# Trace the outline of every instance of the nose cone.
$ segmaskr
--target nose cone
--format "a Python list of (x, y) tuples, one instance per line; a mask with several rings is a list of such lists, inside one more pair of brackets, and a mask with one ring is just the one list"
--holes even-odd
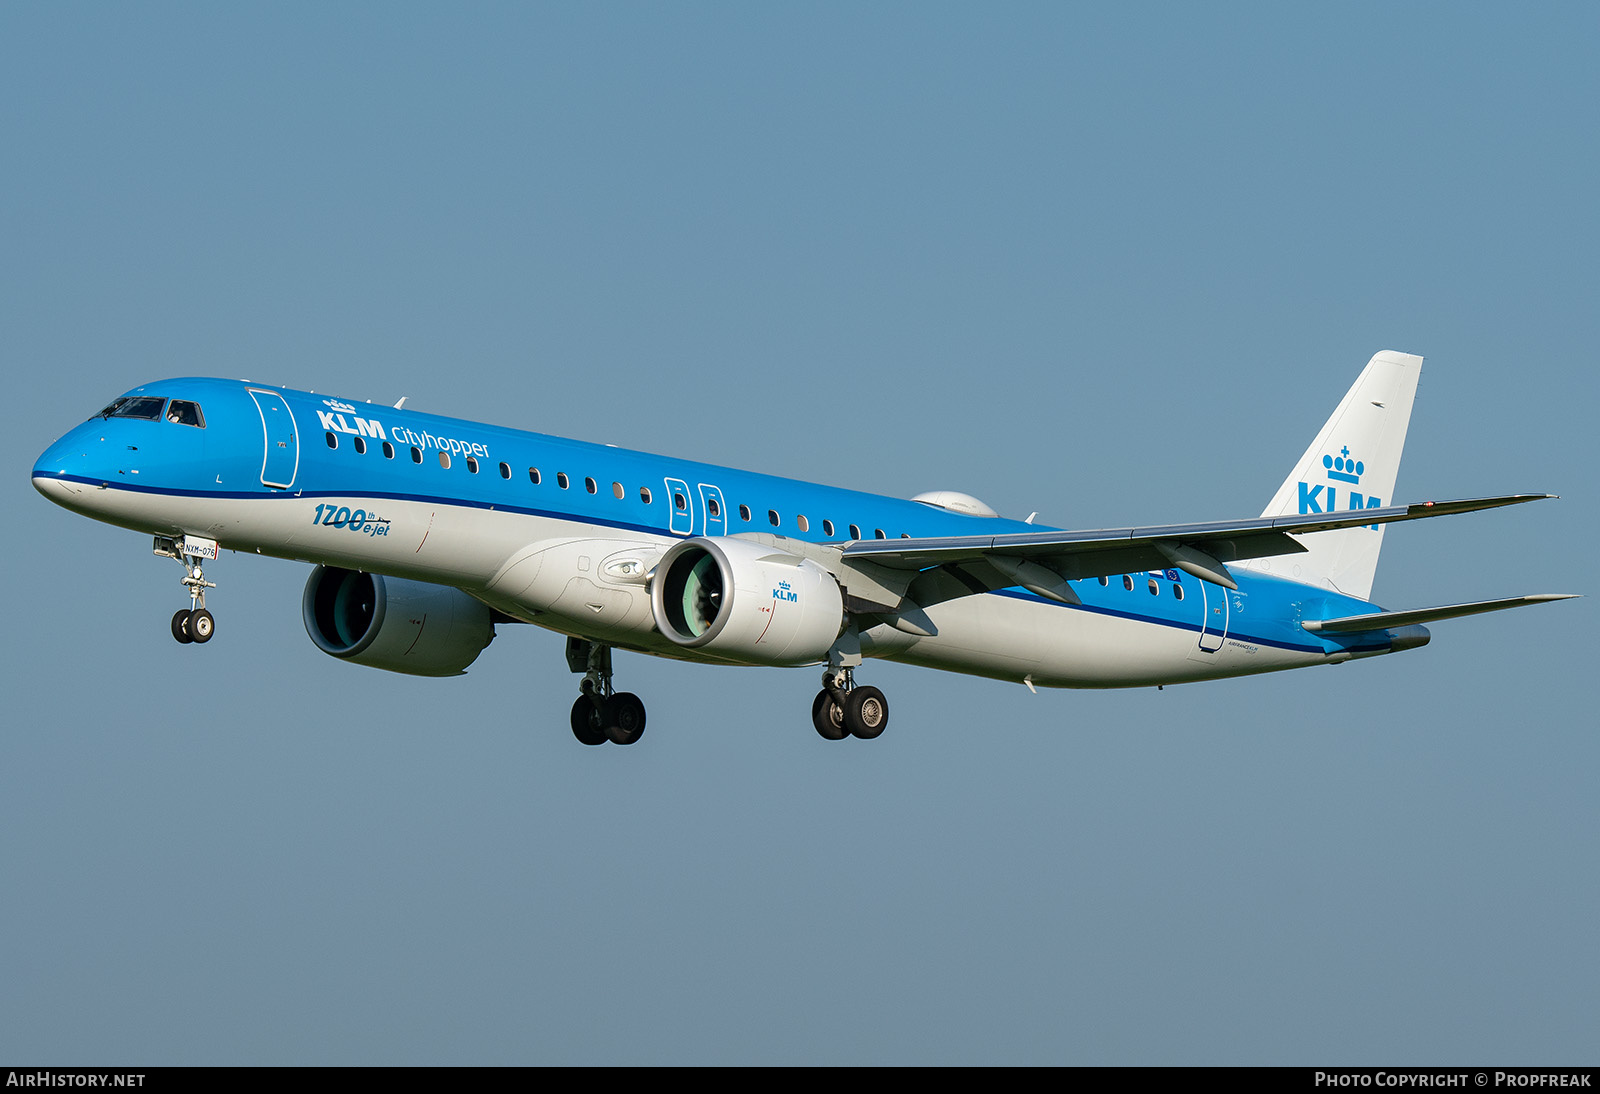
[(57, 477), (41, 472), (40, 467), (36, 466), (33, 473), (32, 482), (36, 490), (46, 498), (58, 504), (66, 504), (77, 492), (77, 486)]
[(35, 462), (32, 471), (32, 480), (36, 488), (47, 497), (51, 496), (49, 488), (51, 484), (59, 480), (61, 476), (71, 473), (74, 462), (70, 455), (73, 446), (69, 444), (72, 433), (53, 444), (42, 453)]
[(73, 429), (45, 450), (35, 462), (31, 475), (34, 488), (51, 501), (72, 508), (80, 508), (78, 501), (86, 492), (97, 488), (104, 477), (96, 478), (97, 455), (105, 446), (104, 439), (95, 427), (103, 424), (98, 418)]

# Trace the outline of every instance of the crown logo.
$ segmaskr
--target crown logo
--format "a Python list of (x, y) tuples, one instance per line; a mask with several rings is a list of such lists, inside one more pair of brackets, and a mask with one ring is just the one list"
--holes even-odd
[(1364, 464), (1350, 457), (1349, 447), (1343, 447), (1339, 456), (1325, 455), (1322, 461), (1329, 479), (1355, 484), (1359, 484), (1361, 475), (1364, 471)]
[(355, 412), (356, 408), (352, 405), (335, 399), (324, 399), (324, 404), (336, 411)]

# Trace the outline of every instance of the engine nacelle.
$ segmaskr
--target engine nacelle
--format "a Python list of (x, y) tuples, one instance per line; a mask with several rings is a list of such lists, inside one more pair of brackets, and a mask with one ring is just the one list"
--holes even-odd
[(456, 588), (318, 565), (307, 582), (302, 599), (302, 616), (309, 636), (320, 649), (334, 657), (390, 671), (423, 676), (460, 676), (495, 636), (489, 608)]
[(656, 626), (663, 635), (678, 645), (749, 664), (797, 665), (822, 659), (840, 633), (844, 620), (843, 596), (835, 577), (816, 563), (750, 541), (724, 537), (702, 537), (683, 541), (670, 548), (658, 563), (651, 584), (651, 604)]

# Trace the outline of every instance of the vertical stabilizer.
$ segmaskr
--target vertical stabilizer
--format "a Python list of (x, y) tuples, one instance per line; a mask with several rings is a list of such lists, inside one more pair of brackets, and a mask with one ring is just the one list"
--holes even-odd
[[(1422, 357), (1384, 350), (1373, 356), (1262, 514), (1269, 517), (1336, 512), (1395, 504), (1395, 485), (1422, 362)], [(1300, 538), (1308, 553), (1266, 560), (1270, 572), (1361, 598), (1369, 599), (1382, 542), (1383, 525), (1310, 534)]]

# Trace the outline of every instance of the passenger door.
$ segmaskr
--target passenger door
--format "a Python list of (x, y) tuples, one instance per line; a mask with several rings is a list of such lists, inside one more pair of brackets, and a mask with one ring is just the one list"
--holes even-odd
[(298, 466), (298, 444), (296, 427), (292, 412), (283, 397), (278, 392), (248, 389), (260, 413), (264, 432), (264, 456), (260, 479), (263, 485), (279, 489), (289, 489), (295, 480)]

